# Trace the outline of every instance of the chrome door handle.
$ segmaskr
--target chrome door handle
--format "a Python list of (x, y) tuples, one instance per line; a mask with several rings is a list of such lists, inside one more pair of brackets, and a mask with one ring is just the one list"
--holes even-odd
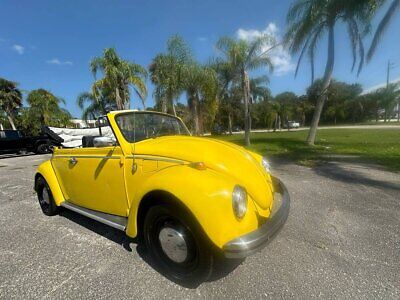
[(75, 157), (72, 157), (69, 161), (70, 164), (74, 166), (75, 165), (76, 165), (78, 161), (77, 160)]

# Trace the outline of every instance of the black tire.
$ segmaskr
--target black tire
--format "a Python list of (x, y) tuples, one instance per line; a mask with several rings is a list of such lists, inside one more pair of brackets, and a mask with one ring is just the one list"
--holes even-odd
[[(212, 273), (213, 261), (213, 253), (211, 245), (206, 239), (203, 232), (200, 227), (190, 214), (183, 209), (170, 205), (164, 204), (151, 207), (148, 211), (145, 218), (143, 228), (143, 237), (147, 251), (160, 270), (162, 274), (176, 282), (182, 284), (197, 284), (203, 282), (209, 278)], [(182, 249), (186, 249), (186, 256), (180, 257), (180, 261), (174, 260), (164, 251), (160, 241), (161, 233), (171, 229), (175, 230), (181, 234), (185, 241), (185, 246), (172, 247), (173, 250), (172, 255), (182, 253)], [(168, 242), (171, 235), (168, 235)]]
[(36, 190), (40, 207), (45, 215), (50, 216), (56, 215), (58, 213), (59, 209), (56, 205), (50, 189), (47, 183), (43, 177), (39, 177), (36, 182)]
[(41, 143), (43, 144), (39, 144), (36, 148), (35, 153), (40, 154), (44, 154), (51, 153), (51, 149), (49, 144), (45, 143)]

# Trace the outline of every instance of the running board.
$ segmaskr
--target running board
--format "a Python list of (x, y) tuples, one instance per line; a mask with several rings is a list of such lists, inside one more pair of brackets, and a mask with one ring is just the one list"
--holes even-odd
[(124, 231), (126, 227), (128, 218), (110, 214), (108, 214), (93, 210), (89, 209), (79, 206), (67, 201), (63, 201), (60, 205), (70, 210), (87, 217), (95, 220), (102, 223), (117, 229)]

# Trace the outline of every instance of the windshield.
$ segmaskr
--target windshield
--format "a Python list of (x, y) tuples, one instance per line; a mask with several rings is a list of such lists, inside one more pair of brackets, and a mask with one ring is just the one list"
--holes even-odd
[(162, 136), (185, 135), (191, 135), (180, 119), (171, 116), (155, 113), (137, 112), (133, 112), (131, 113), (121, 114), (116, 117), (116, 121), (123, 135), (128, 142), (137, 142), (143, 140)]

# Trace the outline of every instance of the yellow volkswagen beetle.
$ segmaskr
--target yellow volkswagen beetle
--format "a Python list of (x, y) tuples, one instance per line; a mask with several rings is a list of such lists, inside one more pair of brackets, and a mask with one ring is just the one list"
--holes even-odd
[(289, 212), (289, 195), (281, 181), (271, 175), (268, 161), (259, 155), (233, 144), (208, 138), (192, 137), (181, 119), (167, 114), (129, 110), (109, 112), (105, 118), (109, 127), (100, 128), (98, 137), (83, 137), (82, 147), (71, 149), (55, 149), (51, 159), (40, 165), (35, 176), (35, 188), (42, 211), (47, 215), (54, 215), (63, 207), (123, 231), (130, 237), (141, 236), (152, 258), (167, 275), (177, 280), (200, 278), (211, 272), (215, 251), (222, 253), (228, 258), (243, 258), (261, 249), (284, 224)]

